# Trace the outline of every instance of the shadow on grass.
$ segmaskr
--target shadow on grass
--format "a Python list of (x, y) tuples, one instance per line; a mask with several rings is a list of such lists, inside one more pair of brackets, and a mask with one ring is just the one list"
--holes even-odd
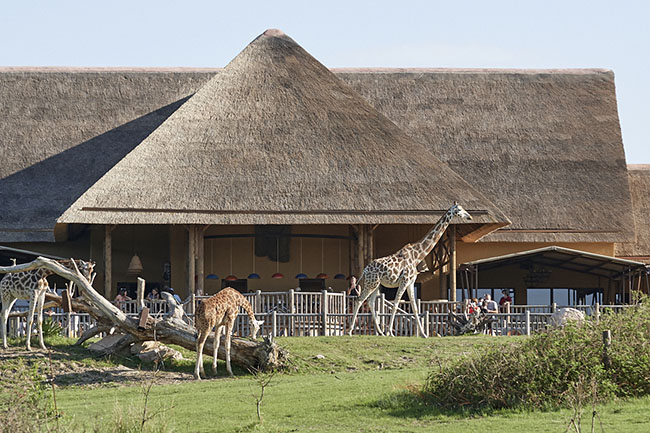
[(452, 409), (440, 407), (429, 397), (416, 387), (409, 388), (387, 394), (376, 400), (368, 403), (362, 406), (370, 408), (379, 409), (389, 415), (394, 417), (411, 419), (432, 418), (436, 419), (447, 418), (458, 419), (477, 418), (506, 413), (517, 413), (521, 410), (510, 409), (506, 410), (498, 409), (462, 407)]

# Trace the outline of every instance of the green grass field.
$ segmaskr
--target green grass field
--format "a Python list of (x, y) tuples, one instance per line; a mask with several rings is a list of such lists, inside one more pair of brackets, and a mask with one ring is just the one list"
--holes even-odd
[[(316, 337), (277, 339), (291, 354), (291, 370), (275, 375), (266, 389), (261, 409), (264, 421), (258, 422), (256, 411), (256, 398), (260, 393), (260, 387), (253, 376), (239, 370), (235, 378), (219, 378), (196, 382), (188, 380), (172, 384), (155, 385), (151, 388), (147, 409), (154, 417), (145, 425), (147, 431), (204, 432), (243, 432), (247, 431), (274, 432), (339, 432), (344, 431), (389, 432), (428, 431), (461, 432), (475, 431), (494, 432), (565, 432), (573, 411), (533, 412), (505, 411), (487, 414), (466, 414), (461, 411), (443, 412), (423, 402), (417, 395), (417, 388), (426, 378), (428, 371), (461, 356), (493, 344), (509, 344), (514, 338), (475, 337), (421, 338), (356, 337)], [(142, 384), (129, 386), (57, 387), (58, 407), (63, 412), (62, 425), (71, 431), (140, 431), (144, 397)], [(650, 398), (614, 402), (597, 408), (606, 432), (650, 432)], [(193, 363), (191, 359), (167, 367), (188, 373)], [(583, 431), (591, 431), (591, 406), (584, 410)], [(206, 358), (206, 371), (210, 371), (211, 358)], [(221, 361), (219, 367), (221, 375), (226, 371)], [(193, 352), (184, 352), (189, 358)]]

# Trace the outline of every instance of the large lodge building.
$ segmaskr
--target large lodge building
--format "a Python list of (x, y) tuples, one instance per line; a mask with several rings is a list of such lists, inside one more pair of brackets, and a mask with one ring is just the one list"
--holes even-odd
[(628, 173), (621, 136), (613, 72), (605, 70), (385, 69), (327, 69), (287, 36), (273, 29), (259, 36), (223, 69), (0, 68), (0, 204), (0, 253), (6, 264), (11, 256), (25, 262), (33, 251), (63, 257), (90, 258), (98, 263), (95, 286), (111, 298), (119, 287), (135, 285), (139, 257), (149, 287), (171, 285), (183, 297), (191, 293), (211, 294), (228, 284), (244, 290), (278, 291), (296, 287), (346, 289), (348, 274), (358, 274), (372, 258), (387, 255), (420, 238), (456, 200), (474, 216), (470, 223), (454, 220), (441, 243), (427, 259), (429, 270), (418, 277), (418, 295), (423, 299), (454, 299), (485, 290), (512, 289), (516, 304), (542, 300), (608, 303), (625, 300), (630, 288), (648, 288), (643, 264), (650, 254), (650, 241), (643, 230), (650, 171), (637, 167)]

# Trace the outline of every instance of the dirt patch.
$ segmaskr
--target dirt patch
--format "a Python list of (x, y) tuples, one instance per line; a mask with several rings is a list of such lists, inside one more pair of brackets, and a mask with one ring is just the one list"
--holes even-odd
[[(100, 359), (94, 359), (86, 349), (80, 348), (74, 353), (52, 349), (52, 370), (54, 374), (54, 382), (60, 386), (104, 386), (108, 385), (123, 386), (146, 382), (153, 380), (157, 384), (169, 384), (185, 382), (193, 380), (193, 376), (188, 373), (173, 371), (159, 370), (156, 374), (151, 370), (130, 367), (126, 365), (109, 363)], [(20, 347), (10, 347), (5, 350), (0, 350), (0, 372), (3, 377), (11, 376), (17, 364), (21, 362), (29, 366), (34, 366), (40, 375), (49, 376), (50, 372), (48, 352), (39, 348), (30, 352)]]

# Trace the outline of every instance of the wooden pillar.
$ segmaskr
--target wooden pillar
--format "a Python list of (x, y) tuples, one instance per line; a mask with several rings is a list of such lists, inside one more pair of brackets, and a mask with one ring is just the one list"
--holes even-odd
[(195, 257), (196, 247), (196, 226), (192, 225), (188, 225), (188, 251), (187, 260), (188, 266), (187, 279), (187, 284), (189, 295), (196, 295), (196, 288), (195, 284), (196, 278), (196, 261)]
[(446, 294), (444, 288), (444, 270), (442, 265), (443, 261), (443, 255), (440, 246), (441, 243), (444, 242), (444, 234), (439, 241), (438, 245), (436, 245), (434, 252), (436, 255), (436, 259), (438, 264), (438, 268), (437, 270), (439, 279), (438, 283), (439, 293), (438, 299), (446, 299)]
[(455, 225), (449, 225), (449, 246), (450, 250), (449, 267), (449, 286), (450, 294), (449, 301), (456, 302), (456, 289), (457, 285), (456, 280), (456, 271), (457, 267), (456, 258), (456, 229)]
[(111, 225), (105, 225), (104, 228), (104, 295), (106, 299), (113, 300), (112, 285), (112, 232), (115, 226)]
[[(356, 243), (352, 240), (348, 241), (349, 253), (349, 265), (348, 274), (357, 274), (359, 266), (358, 249)], [(357, 229), (354, 225), (350, 225), (349, 234), (352, 237), (358, 233)]]
[(358, 259), (359, 257), (358, 264), (358, 277), (360, 278), (366, 263), (365, 262), (365, 225), (359, 223), (357, 234), (357, 241)]
[(204, 295), (205, 277), (205, 272), (204, 270), (205, 266), (204, 243), (204, 234), (208, 227), (207, 225), (201, 227), (197, 227), (196, 232), (196, 271), (197, 275), (196, 282), (196, 295)]

